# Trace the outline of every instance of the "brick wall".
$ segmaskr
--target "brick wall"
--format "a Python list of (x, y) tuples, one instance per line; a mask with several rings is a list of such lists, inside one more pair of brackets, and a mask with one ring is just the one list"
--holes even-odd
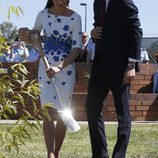
[[(130, 106), (130, 110), (133, 122), (134, 121), (149, 121), (158, 120), (158, 94), (156, 94), (152, 93), (152, 76), (154, 72), (158, 71), (158, 65), (156, 64), (139, 64), (139, 69), (141, 70), (137, 74), (131, 85)], [(85, 109), (84, 105), (85, 105), (86, 98), (87, 94), (87, 81), (84, 76), (87, 74), (88, 70), (85, 64), (76, 64), (77, 74), (77, 78), (75, 87), (73, 97), (72, 105), (75, 117), (79, 120), (86, 120)], [(104, 106), (103, 113), (104, 119), (108, 121), (116, 121), (117, 119), (115, 110), (114, 105), (113, 97), (111, 93), (109, 93), (107, 98), (104, 102)]]
[[(17, 105), (17, 109), (18, 113), (16, 115), (8, 114), (11, 119), (16, 119), (23, 115), (24, 114), (24, 110), (23, 112), (22, 108), (25, 109), (30, 112), (30, 114), (34, 115), (35, 112), (37, 112), (33, 110), (33, 102), (32, 97), (31, 99), (28, 95), (22, 96), (25, 98), (25, 102), (26, 106), (25, 107), (21, 104), (19, 104)], [(29, 72), (27, 76), (26, 76), (28, 80), (32, 81), (33, 80), (37, 79), (37, 72), (38, 62), (26, 62), (28, 63), (23, 63), (23, 66), (24, 64), (26, 68)], [(5, 68), (9, 69), (8, 70), (8, 74), (10, 77), (13, 72), (11, 68), (14, 64), (18, 64), (17, 63), (13, 63), (9, 62), (10, 63), (3, 63), (0, 67)], [(14, 90), (17, 92), (19, 92), (20, 84), (16, 82), (13, 79), (12, 81), (12, 85), (13, 83), (15, 87)], [(39, 100), (37, 100), (37, 108), (40, 108)], [(0, 77), (4, 75), (2, 74), (0, 74)]]
[[(131, 117), (132, 115), (132, 120), (137, 121), (150, 121), (157, 120), (158, 122), (158, 94), (156, 94), (152, 93), (152, 74), (158, 70), (158, 65), (156, 64), (141, 64), (139, 65), (140, 69), (131, 85), (130, 107)], [(87, 78), (88, 70), (87, 65), (83, 63), (77, 63), (76, 66), (76, 82), (73, 95), (72, 106), (72, 110), (74, 115), (77, 120), (87, 120), (86, 118), (85, 109), (85, 105), (87, 94), (87, 88), (88, 82)], [(107, 98), (104, 102), (104, 106), (103, 113), (104, 119), (108, 121), (116, 121), (117, 119), (115, 110), (114, 105), (113, 97), (111, 93), (109, 93)], [(26, 63), (25, 65), (30, 72), (29, 79), (32, 80), (37, 78), (37, 63)], [(32, 105), (30, 101), (27, 102), (26, 109), (28, 109), (32, 114)], [(13, 118), (17, 118), (21, 115), (21, 111), (19, 109), (18, 115), (14, 116), (11, 117)]]

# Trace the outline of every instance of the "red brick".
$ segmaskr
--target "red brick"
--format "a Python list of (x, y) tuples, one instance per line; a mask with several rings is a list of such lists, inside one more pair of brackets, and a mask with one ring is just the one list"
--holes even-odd
[(136, 111), (145, 111), (149, 110), (150, 106), (136, 106)]
[(138, 117), (142, 116), (143, 116), (143, 115), (142, 111), (131, 111), (130, 114), (131, 112), (131, 116), (135, 116), (137, 117), (140, 116)]
[(130, 106), (130, 111), (135, 111), (136, 110), (136, 106), (132, 106), (134, 105)]
[(130, 105), (141, 105), (141, 100), (129, 100)]
[(146, 106), (144, 105), (148, 106), (152, 105), (153, 101), (154, 100), (150, 100), (146, 101), (142, 101), (142, 105), (143, 105)]

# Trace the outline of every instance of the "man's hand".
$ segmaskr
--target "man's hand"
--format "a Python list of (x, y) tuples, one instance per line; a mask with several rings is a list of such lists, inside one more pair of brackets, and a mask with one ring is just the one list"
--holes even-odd
[(123, 83), (127, 84), (131, 83), (134, 79), (135, 75), (136, 75), (135, 68), (127, 67), (127, 68), (124, 75), (123, 82)]
[(102, 27), (99, 27), (97, 26), (93, 28), (91, 32), (91, 37), (96, 40), (97, 39), (101, 39), (102, 33)]

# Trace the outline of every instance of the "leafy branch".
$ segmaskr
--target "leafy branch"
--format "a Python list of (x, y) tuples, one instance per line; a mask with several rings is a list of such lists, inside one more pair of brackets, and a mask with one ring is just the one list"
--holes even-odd
[[(17, 63), (19, 64), (15, 64), (10, 67), (9, 74), (1, 76), (0, 79), (0, 118), (6, 119), (9, 120), (11, 115), (12, 116), (16, 116), (21, 111), (21, 115), (19, 119), (9, 128), (5, 130), (4, 129), (0, 130), (0, 147), (5, 149), (6, 151), (10, 152), (14, 149), (18, 152), (20, 147), (25, 144), (25, 140), (27, 139), (31, 139), (31, 137), (29, 131), (30, 128), (34, 130), (38, 130), (41, 126), (40, 120), (47, 118), (49, 116), (47, 110), (46, 106), (42, 107), (38, 107), (39, 93), (40, 95), (39, 85), (36, 80), (28, 81), (27, 77), (29, 73), (23, 63)], [(28, 110), (26, 104), (28, 104), (32, 106), (32, 108), (31, 112)]]

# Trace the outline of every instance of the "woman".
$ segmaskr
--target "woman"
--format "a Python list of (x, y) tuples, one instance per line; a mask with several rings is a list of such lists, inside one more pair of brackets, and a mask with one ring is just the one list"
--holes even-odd
[[(43, 38), (45, 54), (51, 67), (46, 73), (45, 67), (41, 59), (39, 65), (39, 70), (38, 77), (39, 83), (43, 85), (41, 88), (41, 96), (40, 94), (41, 105), (48, 103), (52, 103), (52, 107), (48, 108), (48, 111), (51, 117), (51, 121), (47, 120), (43, 122), (44, 135), (47, 149), (48, 153), (48, 158), (59, 158), (59, 152), (63, 142), (66, 132), (66, 127), (63, 122), (58, 115), (56, 111), (53, 107), (55, 103), (57, 107), (59, 101), (56, 90), (55, 90), (50, 82), (48, 82), (48, 78), (54, 77), (61, 99), (63, 102), (64, 106), (69, 106), (71, 103), (72, 94), (74, 86), (75, 80), (75, 69), (73, 61), (80, 54), (81, 46), (81, 17), (76, 13), (68, 7), (69, 0), (48, 0), (45, 9), (40, 12), (39, 13), (36, 19), (35, 25), (33, 29), (41, 32), (43, 29), (44, 38)], [(27, 42), (31, 42), (31, 39), (29, 33), (30, 30), (27, 28), (20, 28), (19, 31), (20, 37)], [(54, 115), (58, 122), (54, 126)]]

